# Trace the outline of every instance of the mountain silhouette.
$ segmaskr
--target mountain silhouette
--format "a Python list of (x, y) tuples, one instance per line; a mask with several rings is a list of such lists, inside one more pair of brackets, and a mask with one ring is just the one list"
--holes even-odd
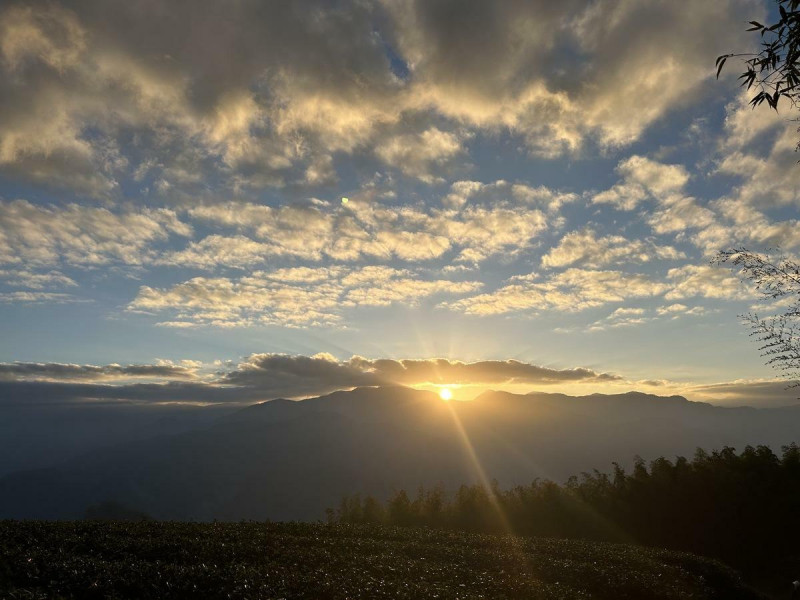
[(382, 387), (339, 392), (302, 401), (274, 400), (251, 406), (216, 419), (212, 425), (177, 434), (162, 435), (95, 450), (48, 468), (15, 472), (0, 479), (0, 518), (81, 518), (89, 506), (113, 501), (160, 519), (319, 519), (344, 496), (362, 492), (385, 498), (395, 489), (442, 484), (447, 488), (494, 478), (503, 488), (545, 477), (559, 482), (583, 471), (610, 469), (612, 460), (629, 465), (636, 454), (650, 460), (659, 456), (692, 455), (697, 447), (716, 448), (726, 445), (766, 444), (776, 448), (800, 438), (800, 407), (762, 409), (718, 407), (677, 396), (663, 397), (640, 393), (572, 397), (563, 394), (486, 392), (470, 402), (444, 402), (435, 393), (400, 387)]

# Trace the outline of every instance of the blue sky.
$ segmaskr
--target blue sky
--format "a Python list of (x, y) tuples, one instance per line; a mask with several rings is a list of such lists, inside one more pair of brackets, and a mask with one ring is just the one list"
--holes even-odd
[[(771, 310), (729, 270), (708, 264), (717, 251), (735, 246), (797, 252), (798, 169), (792, 113), (750, 109), (735, 80), (736, 63), (716, 82), (713, 62), (718, 54), (750, 48), (746, 21), (764, 18), (769, 5), (757, 1), (675, 2), (301, 2), (283, 6), (241, 1), (220, 10), (215, 3), (84, 2), (5, 3), (0, 16), (0, 350), (7, 380), (135, 382), (186, 379), (215, 386), (231, 375), (262, 369), (265, 398), (290, 363), (320, 384), (298, 387), (297, 396), (377, 381), (420, 385), (456, 384), (463, 398), (487, 387), (588, 393), (634, 389), (722, 402), (762, 405), (795, 401), (762, 361), (736, 314)], [(445, 359), (438, 376), (400, 360)], [(502, 370), (518, 363), (530, 368), (522, 377)], [(148, 366), (151, 370), (109, 369), (110, 364)], [(384, 373), (376, 359), (396, 361)], [(467, 373), (458, 361), (479, 365)]]

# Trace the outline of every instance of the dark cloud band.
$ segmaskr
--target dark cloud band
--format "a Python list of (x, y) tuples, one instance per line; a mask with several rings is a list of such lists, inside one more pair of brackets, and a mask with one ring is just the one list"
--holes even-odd
[(15, 362), (13, 363), (0, 363), (0, 380), (54, 380), (58, 381), (73, 380), (95, 381), (100, 380), (133, 378), (176, 379), (189, 379), (195, 377), (194, 369), (176, 365), (123, 365), (113, 364), (100, 366), (59, 363), (45, 363)]
[[(371, 359), (355, 356), (345, 362), (328, 355), (304, 356), (277, 354), (253, 354), (232, 370), (219, 373), (207, 382), (186, 381), (197, 376), (196, 369), (173, 365), (109, 365), (103, 366), (48, 363), (0, 363), (0, 402), (53, 402), (113, 400), (140, 402), (252, 402), (280, 397), (299, 398), (324, 394), (338, 390), (366, 386), (415, 385), (427, 384), (496, 385), (523, 384), (544, 385), (566, 382), (603, 382), (619, 380), (619, 376), (581, 368), (557, 370), (513, 360), (466, 362), (444, 359)], [(117, 378), (122, 380), (135, 377), (167, 380), (162, 383), (146, 383), (103, 385), (91, 382)]]

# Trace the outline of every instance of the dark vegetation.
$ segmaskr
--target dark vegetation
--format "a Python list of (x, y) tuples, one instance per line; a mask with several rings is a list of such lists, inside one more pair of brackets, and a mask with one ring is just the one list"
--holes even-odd
[(150, 520), (150, 516), (145, 513), (126, 506), (118, 502), (110, 501), (105, 501), (98, 504), (89, 506), (86, 511), (85, 518), (90, 520), (109, 521), (143, 521)]
[(239, 524), (143, 522), (136, 523), (0, 521), (0, 598), (207, 598), (417, 598), (636, 599), (756, 599), (758, 595), (744, 587), (736, 574), (718, 562), (687, 554), (623, 545), (575, 541), (519, 538), (416, 529), (343, 525), (248, 523)]
[(776, 0), (778, 18), (773, 23), (763, 24), (757, 21), (751, 21), (748, 31), (757, 33), (760, 37), (758, 53), (732, 53), (719, 56), (716, 61), (718, 78), (728, 58), (735, 57), (743, 59), (745, 70), (739, 77), (745, 89), (755, 91), (749, 103), (755, 108), (765, 102), (773, 109), (777, 110), (780, 99), (784, 97), (790, 104), (792, 109), (797, 109), (800, 102), (800, 67), (797, 62), (800, 57), (800, 0)]
[(750, 251), (741, 247), (719, 252), (711, 262), (718, 264), (726, 264), (737, 270), (742, 280), (750, 282), (761, 295), (765, 302), (776, 302), (775, 307), (767, 312), (776, 313), (763, 318), (753, 311), (739, 316), (750, 328), (752, 337), (760, 343), (760, 350), (767, 364), (779, 371), (781, 377), (793, 381), (788, 387), (800, 387), (800, 310), (800, 263), (785, 256), (774, 257)]
[(681, 457), (673, 462), (662, 457), (647, 465), (639, 459), (630, 473), (617, 466), (613, 474), (594, 472), (571, 478), (564, 486), (542, 480), (503, 491), (478, 485), (461, 487), (453, 496), (448, 495), (440, 488), (420, 489), (415, 496), (401, 490), (383, 504), (371, 496), (344, 498), (338, 511), (330, 511), (330, 519), (344, 523), (376, 523), (495, 533), (510, 531), (521, 535), (640, 543), (712, 556), (747, 571), (761, 571), (799, 553), (800, 525), (800, 449), (794, 444), (785, 447), (781, 459), (766, 446), (748, 447), (738, 454), (730, 447), (709, 454), (699, 449), (692, 461)]

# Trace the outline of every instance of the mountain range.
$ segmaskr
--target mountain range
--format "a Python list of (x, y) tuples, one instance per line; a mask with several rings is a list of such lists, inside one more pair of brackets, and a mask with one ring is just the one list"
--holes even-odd
[(435, 393), (402, 387), (370, 387), (298, 401), (278, 399), (192, 421), (193, 426), (182, 421), (182, 430), (99, 446), (44, 468), (18, 470), (0, 478), (0, 518), (81, 518), (90, 506), (113, 501), (161, 519), (232, 520), (248, 519), (311, 520), (324, 518), (326, 508), (335, 507), (344, 495), (359, 493), (385, 498), (395, 490), (440, 484), (451, 491), (461, 484), (495, 480), (504, 488), (543, 477), (560, 482), (573, 475), (594, 469), (609, 471), (614, 461), (629, 467), (637, 455), (649, 461), (660, 456), (692, 455), (698, 446), (709, 450), (724, 446), (769, 445), (775, 450), (800, 438), (800, 406), (768, 409), (718, 407), (677, 396), (664, 397), (635, 392), (613, 395), (568, 396), (564, 394), (487, 392), (468, 402), (443, 401)]

